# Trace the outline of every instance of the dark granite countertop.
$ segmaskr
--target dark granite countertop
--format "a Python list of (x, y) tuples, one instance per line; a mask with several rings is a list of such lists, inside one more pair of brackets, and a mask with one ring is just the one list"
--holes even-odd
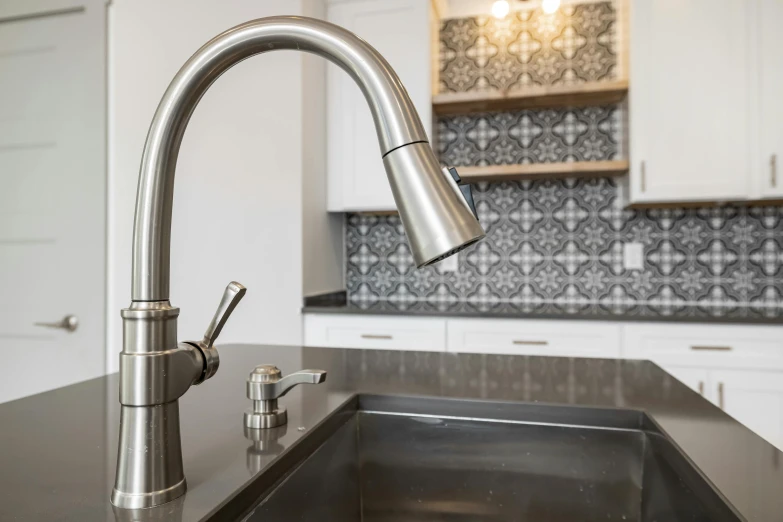
[(576, 320), (688, 322), (695, 323), (783, 325), (783, 309), (771, 307), (709, 307), (687, 306), (619, 305), (574, 304), (567, 306), (549, 303), (532, 304), (490, 303), (478, 304), (465, 302), (443, 303), (418, 301), (402, 302), (380, 301), (373, 302), (337, 301), (308, 304), (307, 299), (302, 313), (323, 313), (346, 314), (460, 317), (535, 319), (561, 319)]
[[(369, 393), (631, 408), (647, 412), (734, 507), (750, 522), (780, 521), (783, 516), (783, 453), (652, 364), (644, 361), (559, 358), (270, 346), (229, 345), (221, 347), (221, 368), (214, 378), (203, 385), (192, 388), (180, 401), (183, 454), (189, 492), (175, 502), (141, 513), (114, 511), (109, 502), (117, 451), (119, 415), (118, 378), (116, 374), (0, 405), (0, 520), (27, 521), (161, 520), (192, 521), (210, 517), (235, 496), (256, 487), (270, 468), (300, 442), (314, 426), (322, 422), (358, 392)], [(289, 410), (289, 426), (270, 453), (250, 464), (248, 448), (253, 445), (243, 434), (243, 411), (250, 405), (245, 396), (245, 380), (255, 364), (274, 363), (286, 374), (302, 368), (323, 368), (330, 373), (325, 385), (297, 387), (281, 401)]]

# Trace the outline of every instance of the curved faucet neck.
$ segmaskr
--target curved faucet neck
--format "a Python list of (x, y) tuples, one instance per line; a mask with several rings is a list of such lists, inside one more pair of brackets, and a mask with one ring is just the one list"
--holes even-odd
[(170, 246), (173, 193), (176, 163), (183, 136), (191, 115), (204, 93), (218, 77), (235, 64), (251, 56), (273, 50), (299, 50), (314, 53), (329, 59), (350, 74), (360, 87), (371, 109), (380, 145), (381, 156), (395, 149), (414, 142), (427, 142), (427, 136), (411, 101), (399, 79), (384, 58), (366, 42), (348, 31), (321, 20), (293, 16), (265, 18), (245, 23), (221, 34), (207, 43), (189, 59), (172, 81), (158, 107), (149, 130), (142, 159), (137, 196), (133, 245), (132, 300), (137, 301), (165, 301), (169, 299), (170, 277)]

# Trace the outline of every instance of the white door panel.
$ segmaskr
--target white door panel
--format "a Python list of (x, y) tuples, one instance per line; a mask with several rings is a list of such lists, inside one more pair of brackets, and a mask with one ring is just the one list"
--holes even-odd
[[(29, 17), (17, 3), (0, 0), (0, 290), (0, 350), (4, 363), (4, 376), (0, 390), (1, 402), (95, 377), (104, 372), (105, 198), (105, 81), (104, 4), (99, 1), (83, 2), (65, 13), (40, 16), (41, 10), (66, 6), (50, 2), (27, 2)], [(75, 332), (36, 326), (35, 322), (57, 322), (70, 313), (81, 321)], [(14, 18), (3, 17), (8, 13), (16, 13)]]

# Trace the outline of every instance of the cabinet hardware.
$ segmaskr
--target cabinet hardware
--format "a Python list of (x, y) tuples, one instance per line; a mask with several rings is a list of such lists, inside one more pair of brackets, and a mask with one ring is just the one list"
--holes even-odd
[(691, 350), (698, 351), (731, 351), (733, 347), (729, 346), (711, 346), (695, 345), (691, 346)]
[(721, 381), (718, 384), (718, 396), (719, 406), (723, 411), (725, 408), (724, 389), (724, 385)]
[(64, 317), (60, 320), (56, 322), (37, 322), (33, 324), (37, 326), (64, 330), (68, 332), (74, 332), (78, 328), (79, 324), (78, 318), (74, 315), (70, 314)]
[(519, 340), (513, 340), (511, 344), (518, 345), (543, 346), (549, 345), (548, 341), (539, 341)]
[(777, 182), (776, 178), (777, 162), (777, 154), (772, 154), (770, 158), (770, 181), (772, 188), (776, 187), (776, 182)]
[(367, 334), (366, 334), (361, 334), (361, 338), (365, 339), (386, 340), (390, 340), (394, 338), (390, 335)]
[(698, 386), (698, 390), (699, 394), (703, 396), (704, 394), (704, 383), (703, 381), (699, 381)]
[(646, 162), (642, 161), (640, 166), (641, 188), (641, 192), (645, 192), (646, 190)]

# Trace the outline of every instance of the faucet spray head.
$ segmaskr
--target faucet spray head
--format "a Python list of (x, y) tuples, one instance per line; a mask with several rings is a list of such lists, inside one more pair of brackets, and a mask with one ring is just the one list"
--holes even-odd
[(394, 149), (386, 154), (383, 159), (394, 197), (416, 265), (420, 268), (435, 263), (460, 251), (484, 237), (485, 233), (455, 182), (444, 174), (428, 143), (423, 141), (413, 143)]

